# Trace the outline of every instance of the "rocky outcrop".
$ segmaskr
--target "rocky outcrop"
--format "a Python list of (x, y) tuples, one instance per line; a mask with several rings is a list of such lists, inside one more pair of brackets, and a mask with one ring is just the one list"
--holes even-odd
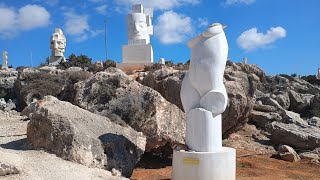
[(282, 159), (286, 161), (293, 162), (295, 162), (300, 161), (300, 157), (299, 156), (293, 148), (287, 145), (280, 145), (278, 149), (279, 150), (279, 154)]
[(122, 124), (127, 124), (136, 130), (142, 132), (147, 138), (147, 142), (146, 151), (160, 151), (165, 150), (171, 152), (171, 149), (166, 148), (168, 144), (184, 144), (185, 122), (185, 113), (176, 106), (163, 98), (160, 93), (133, 80), (123, 72), (115, 68), (109, 68), (103, 72), (99, 72), (87, 80), (76, 84), (77, 88), (77, 92), (75, 102), (77, 105), (94, 113), (109, 117)]
[(270, 124), (269, 131), (271, 135), (272, 142), (275, 144), (287, 144), (295, 148), (302, 149), (313, 149), (319, 147), (320, 147), (320, 133), (319, 128), (318, 128), (311, 126), (306, 125), (306, 126), (301, 125), (292, 123), (288, 123), (290, 124), (275, 121)]
[(129, 127), (123, 127), (110, 121), (108, 118), (91, 113), (67, 102), (61, 101), (54, 97), (50, 96), (46, 96), (42, 100), (32, 103), (23, 110), (22, 114), (28, 115), (31, 120), (28, 124), (27, 131), (27, 137), (28, 141), (33, 148), (42, 148), (64, 159), (73, 161), (91, 167), (107, 168), (107, 170), (118, 169), (125, 177), (130, 177), (135, 165), (139, 160), (145, 149), (146, 140), (145, 136)]
[(140, 83), (153, 89), (157, 91), (168, 101), (174, 104), (180, 108), (182, 110), (184, 109), (183, 108), (180, 97), (180, 93), (183, 77), (184, 79), (185, 71), (177, 71), (170, 68), (165, 67), (167, 66), (163, 66), (159, 69), (154, 71), (147, 72), (149, 73), (144, 77), (139, 79), (140, 78), (137, 79)]
[[(258, 87), (262, 86), (261, 82), (265, 82), (265, 73), (261, 69), (254, 65), (245, 65), (238, 63), (236, 64), (228, 61), (224, 76), (225, 80), (225, 85), (228, 93), (229, 101), (226, 111), (223, 114), (223, 132), (225, 136), (238, 129), (247, 121), (253, 106), (252, 101), (253, 95), (255, 91)], [(184, 77), (185, 71), (175, 71), (171, 69), (164, 67), (160, 69), (148, 72), (148, 74), (142, 77), (138, 77), (138, 81), (143, 84), (154, 89), (162, 94), (164, 98), (170, 102), (178, 106), (182, 110), (183, 110), (180, 98), (180, 92), (182, 81)]]

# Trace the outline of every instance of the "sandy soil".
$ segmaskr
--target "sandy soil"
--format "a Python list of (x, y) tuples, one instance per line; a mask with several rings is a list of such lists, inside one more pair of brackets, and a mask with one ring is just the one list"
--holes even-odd
[[(237, 180), (285, 180), (289, 179), (310, 180), (320, 180), (320, 164), (317, 164), (306, 161), (296, 162), (298, 163), (287, 162), (277, 158), (277, 153), (271, 145), (270, 141), (267, 137), (267, 133), (259, 131), (252, 125), (247, 125), (240, 131), (231, 135), (229, 139), (224, 140), (225, 145), (236, 148), (237, 150)], [(172, 166), (167, 166), (165, 167), (156, 169), (136, 168), (132, 176), (132, 180), (170, 180), (171, 178)], [(265, 154), (263, 155), (253, 155), (255, 154)]]

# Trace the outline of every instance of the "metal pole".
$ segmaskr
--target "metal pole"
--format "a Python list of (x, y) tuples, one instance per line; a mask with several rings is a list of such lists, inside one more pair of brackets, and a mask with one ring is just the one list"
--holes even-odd
[(107, 43), (107, 27), (106, 23), (107, 23), (106, 19), (106, 15), (104, 21), (105, 37), (105, 46), (106, 60), (108, 60), (108, 56)]

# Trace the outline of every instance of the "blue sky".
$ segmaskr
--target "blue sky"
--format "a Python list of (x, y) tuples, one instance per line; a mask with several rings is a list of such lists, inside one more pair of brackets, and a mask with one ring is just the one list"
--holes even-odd
[[(320, 1), (316, 0), (295, 1), (291, 0), (152, 0), (31, 0), (0, 0), (0, 51), (8, 50), (9, 64), (15, 66), (37, 66), (50, 55), (49, 40), (56, 27), (60, 27), (65, 33), (67, 39), (66, 58), (72, 53), (78, 54), (84, 54), (90, 57), (95, 61), (105, 59), (104, 36), (104, 17), (107, 21), (108, 58), (121, 63), (121, 46), (127, 44), (126, 23), (126, 15), (129, 11), (132, 4), (141, 3), (146, 7), (154, 7), (153, 23), (155, 32), (151, 39), (156, 63), (160, 57), (177, 62), (186, 62), (190, 56), (190, 51), (186, 44), (188, 40), (200, 33), (211, 23), (218, 22), (228, 26), (225, 30), (229, 45), (229, 58), (234, 62), (242, 61), (243, 57), (248, 57), (248, 64), (257, 64), (269, 74), (276, 74), (283, 73), (290, 74), (295, 73), (303, 75), (310, 74), (315, 74), (320, 62), (320, 12)], [(30, 57), (32, 52), (32, 63)]]

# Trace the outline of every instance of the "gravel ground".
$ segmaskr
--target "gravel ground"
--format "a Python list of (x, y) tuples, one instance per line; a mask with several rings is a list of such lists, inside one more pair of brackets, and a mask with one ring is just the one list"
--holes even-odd
[(0, 179), (11, 180), (40, 180), (44, 179), (49, 180), (93, 180), (97, 179), (112, 180), (121, 180), (126, 178), (120, 177), (112, 176), (111, 172), (105, 170), (94, 168), (89, 168), (79, 164), (64, 160), (52, 154), (39, 150), (31, 150), (27, 147), (26, 136), (27, 118), (20, 116), (16, 111), (6, 112), (0, 111), (0, 162), (16, 167), (21, 172), (16, 175), (0, 176)]

